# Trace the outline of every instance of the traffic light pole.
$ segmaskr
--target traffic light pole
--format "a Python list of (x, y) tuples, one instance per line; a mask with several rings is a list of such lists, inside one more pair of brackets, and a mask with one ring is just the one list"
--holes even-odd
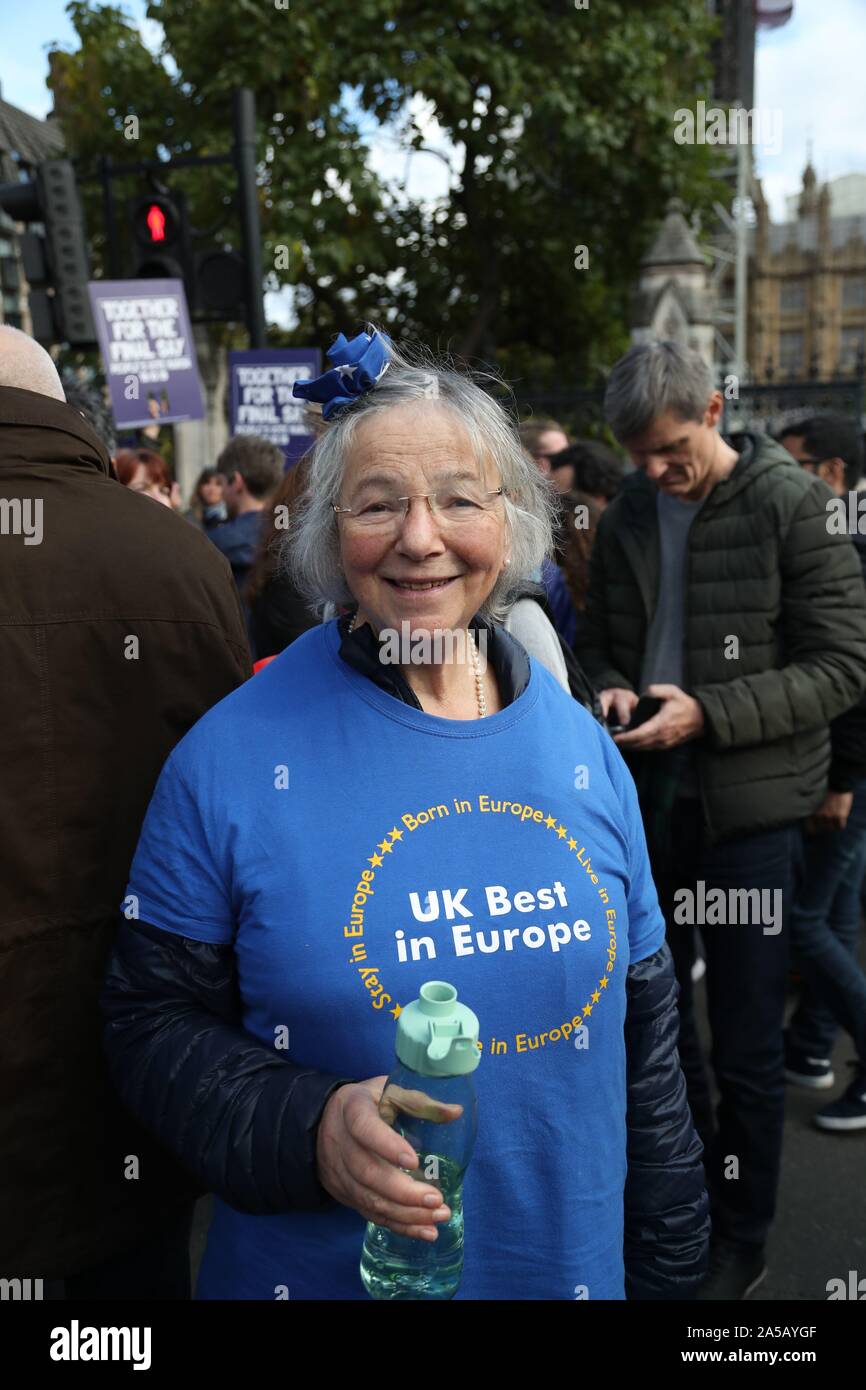
[(110, 156), (102, 155), (99, 161), (99, 175), (103, 191), (103, 212), (109, 279), (120, 279), (118, 239), (112, 181), (113, 168)]
[(265, 325), (258, 192), (256, 178), (255, 102), (251, 88), (235, 89), (233, 97), (234, 137), (234, 157), (238, 183), (239, 206), (246, 280), (247, 324), (252, 348), (265, 347)]
[(108, 267), (112, 278), (119, 278), (116, 209), (112, 185), (114, 179), (134, 174), (155, 173), (162, 175), (177, 169), (230, 164), (235, 169), (237, 183), (237, 205), (239, 213), (244, 267), (246, 318), (251, 348), (265, 347), (266, 342), (258, 190), (256, 175), (255, 97), (251, 89), (241, 88), (233, 92), (233, 148), (231, 154), (175, 157), (169, 160), (142, 160), (119, 165), (106, 155), (100, 159), (97, 180), (102, 185)]

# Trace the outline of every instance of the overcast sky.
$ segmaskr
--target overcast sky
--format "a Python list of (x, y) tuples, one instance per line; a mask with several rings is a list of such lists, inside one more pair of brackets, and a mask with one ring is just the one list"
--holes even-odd
[(782, 110), (782, 148), (777, 156), (757, 152), (758, 170), (773, 219), (780, 222), (785, 216), (785, 195), (799, 191), (810, 139), (817, 176), (821, 182), (852, 172), (866, 173), (866, 0), (795, 0), (794, 16), (786, 26), (760, 34), (756, 65), (756, 107)]
[[(794, 18), (784, 27), (760, 33), (756, 67), (756, 106), (781, 112), (782, 136), (780, 152), (772, 155), (758, 146), (757, 163), (774, 221), (785, 217), (785, 195), (798, 192), (810, 138), (817, 175), (822, 180), (853, 172), (866, 171), (866, 0), (795, 0)], [(53, 42), (73, 46), (73, 31), (65, 13), (64, 0), (26, 0), (26, 25), (21, 22), (21, 6), (10, 2), (0, 7), (0, 85), (4, 99), (37, 116), (45, 116), (51, 105), (45, 82), (47, 71), (46, 48)], [(434, 196), (445, 188), (449, 174), (443, 162), (428, 154), (413, 155), (408, 167), (410, 193)], [(407, 175), (407, 159), (392, 136), (373, 137), (376, 168), (401, 182)], [(158, 43), (159, 26), (144, 21), (145, 0), (125, 0), (125, 9), (140, 20), (149, 43)], [(428, 143), (445, 147), (434, 127), (428, 130)]]

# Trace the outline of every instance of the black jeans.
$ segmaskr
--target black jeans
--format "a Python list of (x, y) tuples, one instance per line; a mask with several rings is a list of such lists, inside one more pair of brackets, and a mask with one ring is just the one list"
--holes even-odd
[(804, 872), (791, 920), (791, 948), (804, 979), (800, 1002), (789, 1024), (789, 1038), (794, 1045), (814, 1057), (830, 1058), (840, 1024), (849, 1032), (857, 1049), (861, 1066), (866, 1072), (866, 977), (857, 960), (860, 929), (860, 891), (866, 869), (866, 781), (856, 789), (846, 829), (804, 838)]
[[(792, 902), (799, 827), (794, 825), (708, 847), (700, 802), (690, 798), (677, 801), (672, 810), (670, 863), (655, 870), (655, 878), (680, 988), (680, 1057), (695, 1125), (705, 1145), (705, 1165), (715, 1233), (748, 1246), (763, 1245), (775, 1211), (784, 1124), (783, 1023), (788, 967), (788, 916)], [(711, 1057), (720, 1099), (715, 1115), (695, 1021), (691, 970), (695, 957), (695, 925), (699, 925), (705, 950), (708, 1009), (712, 1043)], [(724, 890), (725, 905), (717, 925), (709, 906), (702, 912), (704, 895), (714, 888)], [(731, 889), (760, 890), (747, 909), (742, 896), (732, 902)]]

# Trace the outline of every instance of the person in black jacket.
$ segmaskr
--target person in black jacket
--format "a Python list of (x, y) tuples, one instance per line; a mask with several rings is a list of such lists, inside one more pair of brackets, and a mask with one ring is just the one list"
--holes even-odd
[[(830, 1089), (835, 1081), (830, 1057), (840, 1025), (850, 1033), (858, 1052), (855, 1072), (843, 1095), (813, 1115), (815, 1126), (829, 1132), (847, 1132), (866, 1129), (866, 976), (856, 961), (860, 924), (860, 888), (866, 874), (866, 696), (849, 711), (837, 717), (830, 725), (832, 750), (827, 797), (806, 825), (803, 877), (791, 921), (792, 944), (805, 978), (801, 998), (786, 1034), (785, 1076), (791, 1083), (814, 1090)], [(859, 523), (857, 484), (863, 472), (863, 442), (856, 422), (828, 414), (802, 423), (783, 433), (779, 441), (804, 468), (823, 478), (842, 502), (842, 511), (866, 577), (866, 517)]]
[[(122, 1101), (218, 1196), (197, 1294), (206, 1298), (361, 1298), (358, 1264), (366, 1220), (425, 1243), (452, 1214), (436, 1185), (418, 1172), (418, 1159), (376, 1110), (393, 1049), (394, 1021), (424, 981), (445, 971), (483, 1020), (479, 1137), (464, 1192), (467, 1238), (462, 1294), (469, 1297), (689, 1298), (705, 1271), (710, 1223), (700, 1155), (677, 1057), (676, 984), (649, 866), (634, 786), (610, 737), (501, 626), (511, 598), (551, 545), (551, 496), (498, 403), (461, 372), (415, 365), (380, 336), (363, 334), (330, 350), (336, 369), (302, 388), (324, 405), (328, 427), (311, 454), (309, 486), (289, 532), (293, 572), (304, 593), (354, 610), (307, 633), (196, 727), (164, 770), (148, 812), (129, 882), (127, 913), (103, 991), (104, 1043)], [(464, 660), (424, 654), (429, 629), (466, 640)], [(388, 656), (405, 621), (413, 654)]]

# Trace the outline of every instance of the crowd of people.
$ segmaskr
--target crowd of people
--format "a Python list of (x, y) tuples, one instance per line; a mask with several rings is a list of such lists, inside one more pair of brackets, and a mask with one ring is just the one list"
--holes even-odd
[[(829, 415), (796, 421), (782, 435), (722, 433), (723, 400), (701, 355), (668, 341), (634, 347), (611, 369), (604, 403), (609, 444), (574, 440), (552, 418), (516, 423), (470, 374), (369, 332), (333, 345), (324, 375), (295, 389), (319, 415), (313, 449), (287, 470), (280, 449), (254, 436), (232, 438), (184, 505), (165, 458), (144, 444), (118, 449), (104, 407), (60, 380), (49, 356), (19, 331), (0, 327), (0, 598), (7, 778), (0, 801), (1, 1028), (0, 1275), (43, 1278), (50, 1298), (189, 1298), (189, 1227), (196, 1197), (215, 1194), (197, 1298), (364, 1298), (357, 1267), (366, 1220), (429, 1243), (453, 1212), (378, 1108), (398, 1015), (427, 978), (450, 980), (482, 1020), (478, 1144), (465, 1189), (466, 1255), (461, 1298), (743, 1299), (767, 1276), (766, 1245), (776, 1214), (787, 1083), (820, 1090), (836, 1085), (831, 1052), (842, 1028), (858, 1055), (851, 1080), (814, 1118), (831, 1136), (866, 1129), (866, 978), (858, 962), (861, 888), (866, 870), (866, 532), (830, 525), (833, 500), (855, 497), (864, 472), (860, 423)], [(385, 636), (404, 627), (466, 636), (463, 660), (387, 660)], [(43, 510), (42, 543), (28, 546), (13, 521), (37, 497)], [(705, 979), (712, 1075), (696, 1027), (696, 980)]]

